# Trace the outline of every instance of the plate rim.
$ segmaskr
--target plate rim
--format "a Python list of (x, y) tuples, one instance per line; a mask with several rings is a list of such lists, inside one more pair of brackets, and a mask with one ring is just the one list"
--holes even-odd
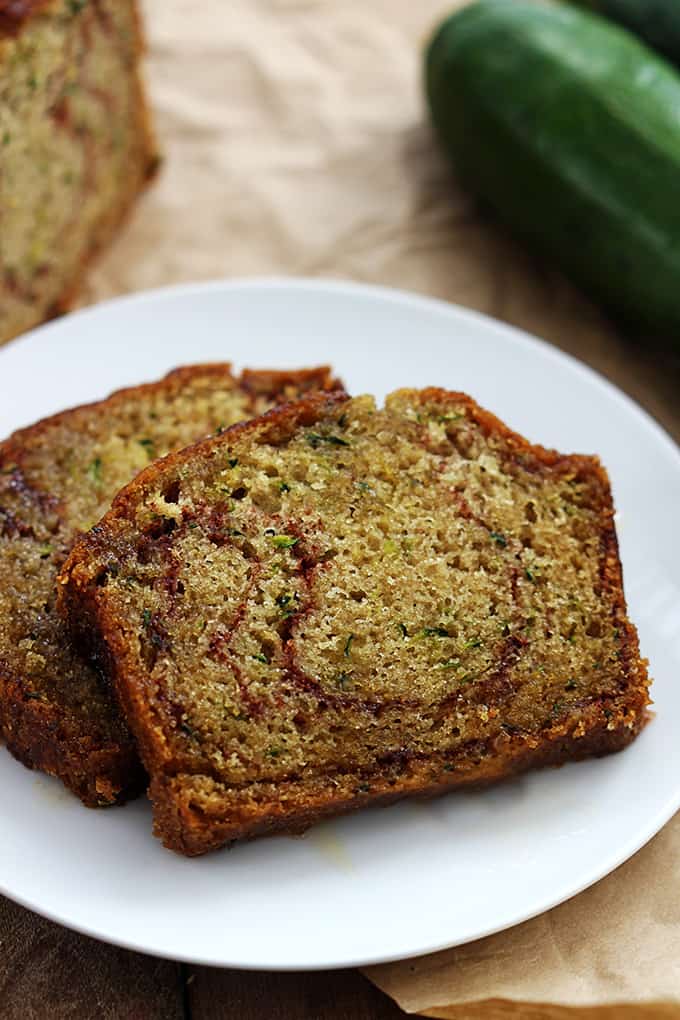
[[(173, 284), (122, 295), (75, 310), (60, 318), (40, 325), (16, 337), (0, 350), (0, 358), (27, 342), (68, 328), (72, 320), (97, 319), (115, 309), (167, 301), (175, 296), (200, 299), (206, 293), (252, 290), (293, 290), (303, 293), (333, 293), (352, 298), (358, 296), (438, 314), (461, 323), (468, 322), (497, 333), (510, 334), (514, 341), (558, 365), (567, 363), (581, 376), (602, 389), (642, 426), (676, 460), (676, 466), (680, 471), (680, 447), (653, 415), (597, 370), (555, 345), (520, 328), (476, 310), (442, 299), (390, 286), (338, 278), (273, 275), (255, 275)], [(547, 896), (530, 912), (454, 940), (438, 941), (408, 953), (375, 953), (370, 956), (336, 958), (304, 964), (264, 960), (247, 962), (226, 960), (223, 955), (171, 953), (149, 945), (143, 938), (110, 936), (101, 923), (73, 923), (64, 911), (45, 909), (29, 896), (17, 895), (7, 888), (7, 882), (0, 875), (0, 893), (19, 905), (69, 929), (110, 944), (155, 957), (199, 965), (236, 968), (251, 971), (295, 972), (301, 970), (313, 971), (376, 966), (432, 954), (490, 936), (530, 920), (558, 906), (589, 888), (613, 872), (647, 844), (680, 809), (680, 780), (674, 794), (623, 844), (610, 853), (568, 892), (555, 897)]]
[[(566, 359), (577, 371), (581, 372), (638, 415), (668, 444), (673, 452), (680, 458), (680, 445), (657, 419), (603, 373), (569, 352), (521, 327), (456, 302), (385, 284), (374, 284), (338, 276), (297, 276), (272, 273), (260, 275), (214, 277), (182, 284), (173, 284), (131, 292), (78, 308), (39, 324), (19, 335), (0, 348), (0, 357), (32, 339), (64, 328), (72, 320), (99, 316), (103, 312), (128, 305), (145, 304), (174, 297), (188, 297), (224, 291), (258, 290), (265, 287), (276, 290), (327, 291), (337, 294), (359, 294), (399, 304), (419, 306), (444, 315), (452, 314), (484, 326), (510, 333), (521, 345), (540, 351), (543, 356), (558, 362)], [(140, 385), (130, 381), (129, 386)]]
[[(15, 350), (25, 342), (65, 328), (67, 323), (75, 319), (97, 317), (111, 309), (148, 303), (176, 296), (198, 296), (205, 293), (259, 289), (327, 291), (337, 293), (356, 293), (398, 304), (416, 306), (445, 315), (453, 315), (485, 327), (509, 333), (524, 346), (541, 352), (543, 356), (558, 363), (565, 360), (578, 372), (604, 388), (610, 396), (636, 414), (669, 446), (669, 450), (680, 459), (680, 445), (653, 415), (601, 372), (557, 345), (524, 329), (476, 309), (440, 298), (394, 286), (338, 277), (287, 276), (283, 273), (205, 279), (167, 285), (125, 293), (74, 309), (48, 321), (39, 324), (13, 338), (0, 348), (0, 357)], [(125, 384), (133, 387), (140, 383)]]

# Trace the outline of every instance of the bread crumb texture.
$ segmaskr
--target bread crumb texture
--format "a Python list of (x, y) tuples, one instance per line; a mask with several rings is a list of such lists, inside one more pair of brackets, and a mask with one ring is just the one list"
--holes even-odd
[(0, 243), (0, 343), (67, 306), (77, 290), (87, 262), (111, 237), (158, 164), (138, 69), (142, 45), (136, 0), (15, 0), (11, 3), (0, 3), (0, 215), (3, 221)]
[(62, 601), (73, 627), (89, 630), (116, 683), (152, 780), (157, 832), (174, 849), (195, 854), (231, 839), (281, 827), (295, 829), (322, 815), (379, 799), (501, 777), (526, 766), (616, 749), (628, 742), (644, 722), (648, 680), (634, 629), (626, 617), (608, 477), (597, 460), (533, 448), (464, 395), (434, 390), (398, 390), (378, 410), (372, 397), (309, 398), (153, 466), (117, 498), (111, 513), (77, 546), (62, 576)]
[(121, 391), (108, 400), (62, 413), (14, 434), (0, 446), (0, 731), (10, 750), (26, 764), (60, 776), (87, 804), (106, 804), (130, 793), (145, 781), (133, 742), (108, 685), (102, 682), (93, 667), (79, 656), (55, 610), (57, 574), (77, 536), (92, 526), (107, 510), (115, 493), (152, 460), (271, 407), (274, 402), (330, 382), (327, 369), (285, 373), (247, 371), (238, 379), (225, 364), (178, 369), (158, 383)]

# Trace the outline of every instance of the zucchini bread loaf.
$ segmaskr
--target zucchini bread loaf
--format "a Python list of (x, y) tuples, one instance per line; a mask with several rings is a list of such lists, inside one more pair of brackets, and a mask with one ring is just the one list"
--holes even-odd
[(296, 830), (327, 814), (413, 794), (496, 780), (532, 766), (616, 751), (630, 742), (646, 720), (648, 680), (635, 629), (627, 617), (608, 477), (595, 457), (566, 456), (531, 445), (462, 394), (430, 389), (394, 392), (380, 410), (369, 396), (313, 395), (153, 464), (118, 495), (109, 514), (75, 545), (60, 577), (60, 608), (114, 682), (150, 777), (156, 832), (171, 849), (195, 855), (235, 839), (278, 829)]
[(136, 0), (0, 0), (0, 311), (0, 343), (66, 307), (77, 291), (87, 262), (109, 239), (158, 164), (138, 71), (142, 43)]
[(108, 804), (138, 791), (145, 778), (133, 743), (108, 686), (75, 651), (55, 610), (56, 576), (76, 536), (101, 518), (118, 489), (154, 458), (268, 408), (278, 400), (297, 396), (311, 388), (331, 385), (327, 369), (292, 372), (247, 372), (235, 379), (228, 364), (189, 367), (175, 371), (159, 382), (121, 391), (102, 402), (64, 412), (18, 432), (0, 445), (0, 733), (12, 753), (22, 762), (60, 777), (87, 805)]

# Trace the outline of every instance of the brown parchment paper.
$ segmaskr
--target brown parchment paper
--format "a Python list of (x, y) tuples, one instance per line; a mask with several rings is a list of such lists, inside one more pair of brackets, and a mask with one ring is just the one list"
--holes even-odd
[(457, 1020), (504, 1020), (511, 1017), (532, 1020), (571, 1020), (572, 1016), (598, 1020), (645, 1020), (652, 1017), (680, 1017), (680, 1006), (670, 1004), (680, 997), (680, 816), (676, 816), (651, 843), (607, 878), (557, 908), (502, 933), (450, 950), (411, 961), (371, 968), (366, 973), (380, 987), (397, 999), (404, 1009)]
[[(458, 187), (429, 130), (420, 94), (421, 47), (437, 18), (457, 4), (450, 0), (145, 0), (149, 46), (148, 75), (165, 167), (113, 249), (96, 265), (83, 300), (96, 301), (122, 292), (178, 282), (226, 276), (282, 273), (353, 278), (399, 286), (474, 307), (532, 331), (591, 363), (647, 407), (676, 437), (680, 437), (677, 358), (650, 351), (643, 337), (623, 339), (592, 304), (546, 264), (531, 257)], [(370, 970), (368, 975), (409, 1011), (468, 1020), (514, 1017), (625, 1020), (680, 1015), (680, 1006), (652, 1004), (680, 998), (680, 816), (626, 866), (576, 899), (513, 930), (449, 952)], [(233, 351), (225, 337), (225, 355), (244, 363), (248, 352)]]

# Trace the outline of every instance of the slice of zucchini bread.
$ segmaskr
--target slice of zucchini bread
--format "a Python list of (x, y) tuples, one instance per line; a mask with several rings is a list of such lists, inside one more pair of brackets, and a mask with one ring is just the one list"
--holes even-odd
[(159, 382), (121, 391), (101, 402), (64, 412), (18, 432), (0, 444), (0, 733), (12, 753), (25, 764), (58, 776), (89, 806), (110, 803), (137, 792), (145, 780), (136, 749), (107, 684), (75, 651), (55, 610), (56, 578), (76, 536), (96, 522), (108, 508), (116, 491), (154, 458), (271, 407), (275, 403), (333, 382), (326, 368), (295, 372), (246, 371), (237, 379), (225, 363), (181, 368)]
[(86, 263), (109, 239), (158, 164), (138, 70), (142, 49), (137, 0), (0, 0), (0, 299), (0, 343), (67, 307), (79, 287)]
[(380, 411), (370, 396), (314, 395), (155, 463), (118, 495), (109, 514), (76, 545), (60, 578), (60, 607), (113, 679), (150, 776), (156, 833), (168, 847), (190, 855), (273, 829), (296, 830), (327, 814), (413, 794), (496, 780), (525, 768), (619, 750), (631, 741), (646, 720), (648, 679), (634, 627), (627, 617), (608, 477), (595, 457), (566, 456), (529, 444), (463, 394), (431, 389), (395, 391)]

